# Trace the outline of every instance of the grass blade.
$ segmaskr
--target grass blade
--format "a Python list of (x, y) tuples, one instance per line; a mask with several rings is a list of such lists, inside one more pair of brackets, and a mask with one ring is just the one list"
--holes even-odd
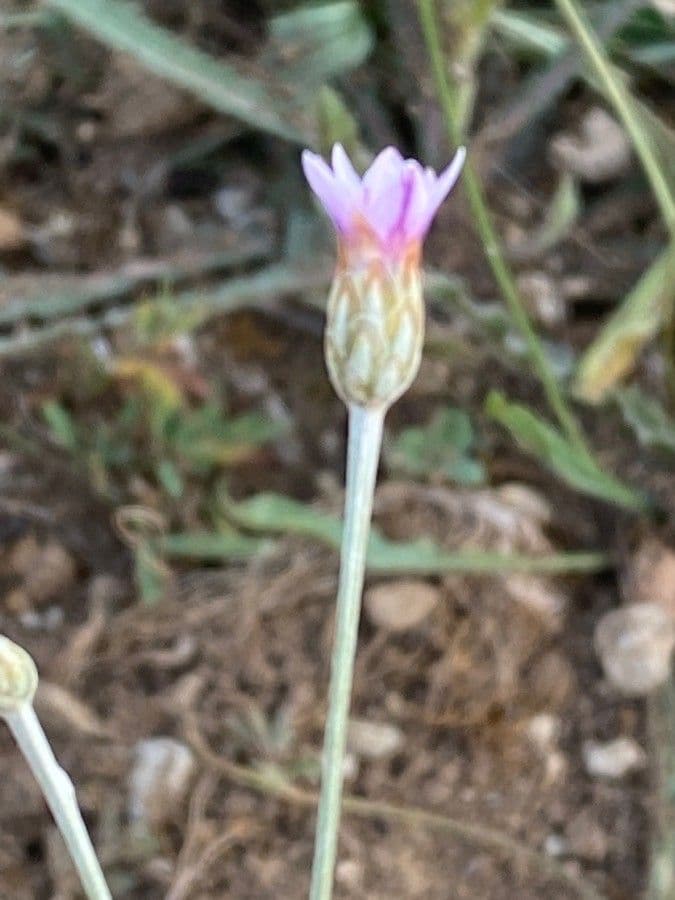
[[(497, 553), (485, 551), (461, 551), (449, 553), (427, 538), (408, 542), (390, 541), (373, 526), (370, 537), (366, 561), (368, 572), (386, 575), (403, 574), (435, 575), (451, 572), (490, 574), (515, 571), (553, 574), (595, 571), (608, 567), (608, 557), (602, 553), (578, 552), (533, 556)], [(242, 527), (254, 532), (295, 534), (316, 539), (335, 549), (339, 549), (342, 532), (342, 521), (336, 517), (282, 495), (263, 493), (239, 503), (227, 502), (227, 513)]]
[(624, 390), (616, 392), (616, 398), (624, 420), (632, 429), (641, 445), (649, 447), (675, 455), (675, 420), (667, 412), (657, 399), (643, 392), (635, 384)]
[(623, 82), (611, 64), (602, 46), (582, 9), (576, 4), (575, 0), (556, 0), (557, 6), (587, 57), (598, 78), (603, 90), (622, 122), (631, 140), (649, 181), (667, 227), (675, 241), (675, 199), (666, 173), (661, 165), (649, 134), (644, 129), (636, 112), (632, 99)]
[(675, 249), (667, 248), (643, 275), (619, 307), (609, 318), (598, 335), (587, 349), (578, 364), (574, 388), (575, 395), (590, 403), (599, 403), (615, 385), (633, 369), (638, 355), (647, 342), (654, 338), (667, 321), (675, 299), (675, 280), (672, 275), (675, 268)]
[(567, 484), (582, 492), (634, 511), (647, 511), (651, 506), (645, 496), (622, 483), (599, 467), (597, 463), (571, 445), (556, 429), (536, 416), (531, 410), (519, 404), (511, 403), (499, 392), (492, 391), (485, 404), (487, 413), (506, 428), (523, 449), (537, 457)]
[[(543, 386), (549, 404), (569, 439), (578, 449), (580, 453), (590, 454), (583, 435), (564, 397), (541, 342), (533, 327), (512, 273), (507, 263), (478, 179), (469, 155), (464, 167), (462, 181), (485, 254), (506, 304), (515, 323), (523, 335), (532, 364)], [(457, 145), (463, 143), (464, 135), (455, 92), (448, 78), (433, 0), (418, 0), (418, 11), (450, 140)]]
[(50, 6), (115, 50), (130, 54), (149, 70), (178, 86), (188, 90), (219, 111), (230, 115), (255, 128), (300, 144), (306, 143), (309, 139), (306, 129), (295, 123), (297, 112), (282, 94), (275, 96), (262, 81), (241, 75), (231, 66), (191, 46), (169, 31), (155, 24), (141, 12), (139, 7), (125, 0), (47, 0)]
[(317, 85), (362, 63), (369, 54), (373, 46), (373, 35), (358, 5), (350, 0), (338, 0), (334, 2), (305, 6), (277, 15), (270, 22), (271, 37), (278, 45), (280, 57), (285, 58), (284, 73), (287, 80), (297, 82), (314, 92)]

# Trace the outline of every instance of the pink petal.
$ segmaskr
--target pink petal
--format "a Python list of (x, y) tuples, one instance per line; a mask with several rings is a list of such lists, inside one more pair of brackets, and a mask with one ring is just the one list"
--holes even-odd
[(393, 182), (378, 195), (372, 198), (364, 209), (364, 216), (371, 227), (381, 240), (387, 240), (400, 220), (405, 197), (405, 187), (400, 179)]
[(363, 177), (363, 191), (361, 201), (361, 210), (365, 219), (382, 240), (387, 240), (401, 217), (407, 190), (404, 178), (404, 161), (399, 152), (391, 146), (380, 153)]
[(361, 180), (343, 147), (341, 143), (336, 143), (333, 148), (332, 153), (332, 167), (338, 181), (340, 182), (353, 193), (360, 191), (361, 187)]
[(302, 165), (308, 182), (338, 230), (344, 234), (357, 227), (359, 219), (364, 220), (381, 241), (383, 250), (395, 253), (405, 244), (423, 239), (437, 210), (458, 179), (466, 154), (465, 148), (460, 148), (444, 171), (438, 175), (429, 167), (423, 169), (419, 162), (413, 159), (405, 160), (396, 148), (388, 147), (381, 151), (361, 179), (341, 144), (335, 144), (332, 153), (332, 169), (320, 156), (305, 150), (302, 155)]
[(466, 156), (466, 148), (460, 147), (456, 152), (452, 161), (438, 177), (432, 193), (432, 199), (434, 207), (432, 214), (435, 212), (454, 186), (460, 175)]
[(434, 212), (430, 210), (430, 199), (428, 185), (428, 180), (420, 165), (411, 160), (408, 165), (409, 192), (408, 201), (401, 220), (400, 229), (401, 237), (405, 242), (422, 237), (428, 228)]
[(345, 192), (330, 168), (320, 156), (305, 149), (302, 154), (301, 160), (304, 173), (309, 184), (337, 228), (341, 230), (347, 229), (351, 222), (353, 207), (353, 201)]
[(389, 185), (400, 177), (404, 163), (403, 157), (395, 147), (388, 147), (381, 151), (363, 176), (362, 183), (365, 195), (378, 195)]

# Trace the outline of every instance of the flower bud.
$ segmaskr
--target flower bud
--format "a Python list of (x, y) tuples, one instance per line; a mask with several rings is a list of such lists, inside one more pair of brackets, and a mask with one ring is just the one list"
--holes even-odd
[(367, 262), (353, 259), (354, 254), (345, 253), (337, 269), (328, 300), (325, 351), (327, 367), (334, 388), (344, 402), (364, 407), (388, 407), (409, 387), (419, 368), (424, 334), (424, 307), (419, 264), (412, 254), (397, 263), (375, 258)]
[(382, 151), (361, 179), (340, 144), (333, 148), (332, 169), (318, 156), (305, 150), (302, 163), (309, 183), (333, 221), (338, 234), (339, 258), (328, 302), (324, 352), (330, 377), (339, 396), (349, 405), (387, 408), (409, 387), (419, 368), (424, 334), (424, 311), (420, 264), (422, 243), (438, 208), (457, 180), (466, 154), (461, 148), (448, 168), (439, 175), (414, 160), (405, 160), (392, 146)]
[(5, 715), (13, 713), (23, 706), (32, 702), (38, 683), (38, 672), (33, 660), (27, 651), (4, 636), (0, 635), (0, 715)]

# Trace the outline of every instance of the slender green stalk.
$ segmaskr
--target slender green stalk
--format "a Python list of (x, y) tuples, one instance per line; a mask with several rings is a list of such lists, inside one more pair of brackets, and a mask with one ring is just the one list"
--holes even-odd
[(603, 88), (621, 120), (631, 140), (649, 181), (661, 211), (664, 221), (670, 232), (672, 238), (675, 239), (675, 200), (666, 176), (655, 154), (647, 132), (634, 114), (632, 99), (625, 89), (621, 79), (615, 74), (602, 46), (585, 14), (573, 0), (554, 0), (557, 6), (597, 74)]
[[(587, 57), (596, 74), (605, 93), (622, 122), (639, 158), (660, 209), (663, 220), (670, 233), (671, 247), (666, 259), (667, 269), (664, 274), (664, 283), (669, 284), (675, 277), (675, 197), (668, 177), (655, 152), (649, 131), (640, 120), (634, 100), (625, 87), (620, 74), (616, 72), (608, 58), (601, 43), (582, 9), (572, 0), (555, 0), (557, 6)], [(671, 302), (665, 332), (665, 352), (668, 365), (671, 390), (675, 389), (675, 364), (672, 359), (675, 346), (675, 310)]]
[[(567, 404), (544, 350), (533, 328), (512, 274), (507, 265), (478, 178), (469, 158), (464, 167), (462, 181), (482, 244), (495, 278), (515, 323), (523, 334), (532, 363), (541, 382), (550, 405), (571, 443), (586, 456), (590, 454), (580, 428)], [(454, 93), (448, 80), (434, 7), (434, 0), (418, 0), (419, 14), (443, 111), (450, 140), (455, 144), (464, 144), (464, 137), (459, 126)]]
[(344, 525), (337, 603), (335, 634), (322, 765), (322, 776), (310, 894), (310, 900), (331, 900), (341, 809), (345, 747), (365, 564), (376, 477), (381, 445), (384, 410), (350, 406), (349, 411), (349, 427)]
[(48, 27), (54, 24), (57, 20), (56, 15), (46, 10), (34, 10), (34, 11), (0, 14), (0, 30), (11, 30), (23, 28), (33, 28)]
[(91, 900), (111, 900), (111, 896), (80, 812), (73, 785), (68, 775), (59, 765), (37, 717), (31, 703), (23, 703), (13, 711), (4, 713), (4, 717), (33, 773), (41, 788), (75, 865), (87, 897)]

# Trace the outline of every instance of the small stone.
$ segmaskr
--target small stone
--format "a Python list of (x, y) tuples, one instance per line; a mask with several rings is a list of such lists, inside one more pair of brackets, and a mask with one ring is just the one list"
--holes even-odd
[(375, 585), (366, 592), (364, 604), (368, 616), (374, 624), (395, 632), (404, 631), (418, 626), (433, 610), (439, 599), (439, 590), (425, 581), (412, 579), (403, 579)]
[(647, 537), (641, 543), (632, 558), (624, 583), (624, 592), (629, 602), (652, 603), (661, 607), (668, 616), (675, 621), (675, 551), (654, 537)]
[(585, 766), (589, 774), (593, 776), (610, 779), (619, 779), (631, 771), (642, 768), (646, 765), (647, 757), (645, 751), (632, 739), (625, 737), (620, 737), (605, 744), (589, 740), (584, 743), (582, 752)]
[(39, 543), (30, 535), (18, 542), (12, 550), (10, 563), (13, 571), (23, 579), (22, 584), (15, 591), (23, 598), (21, 603), (13, 601), (13, 607), (22, 607), (18, 611), (22, 612), (34, 605), (39, 606), (59, 597), (66, 590), (72, 586), (76, 573), (76, 565), (74, 559), (61, 544), (51, 539), (44, 544)]
[(335, 873), (336, 882), (352, 896), (362, 895), (363, 889), (364, 866), (359, 862), (352, 859), (348, 859), (337, 862)]
[[(359, 763), (355, 754), (349, 752), (345, 754), (342, 767), (344, 780), (348, 782), (353, 780), (359, 775)], [(317, 774), (317, 781), (318, 779), (318, 772)]]
[(0, 207), (0, 252), (7, 251), (13, 251), (21, 248), (26, 242), (26, 231), (19, 217), (12, 211), (4, 207)]
[(556, 858), (565, 855), (568, 850), (567, 843), (564, 838), (560, 835), (553, 833), (548, 835), (544, 843), (544, 851), (548, 856)]
[(630, 165), (631, 157), (631, 145), (623, 129), (607, 111), (600, 107), (596, 107), (589, 110), (582, 118), (579, 134), (560, 133), (553, 138), (550, 147), (551, 157), (557, 166), (591, 184), (598, 184), (613, 180), (626, 173)]
[(559, 717), (546, 713), (542, 713), (531, 718), (527, 724), (526, 731), (528, 736), (540, 751), (545, 752), (555, 746), (560, 734), (561, 722)]
[(135, 748), (135, 758), (129, 781), (129, 793), (128, 806), (130, 818), (155, 829), (171, 821), (179, 810), (187, 794), (189, 786), (196, 769), (196, 761), (190, 748), (175, 739), (167, 737), (155, 737), (139, 741)]
[(596, 626), (595, 637), (595, 647), (607, 679), (613, 686), (629, 696), (645, 696), (664, 683), (669, 678), (671, 653), (675, 644), (675, 624), (660, 607), (653, 604), (641, 603), (622, 607), (603, 616)]
[(403, 734), (396, 726), (386, 723), (377, 723), (364, 720), (353, 719), (349, 721), (348, 736), (348, 747), (355, 755), (368, 759), (382, 759), (392, 755), (400, 749), (403, 744), (404, 738)]

